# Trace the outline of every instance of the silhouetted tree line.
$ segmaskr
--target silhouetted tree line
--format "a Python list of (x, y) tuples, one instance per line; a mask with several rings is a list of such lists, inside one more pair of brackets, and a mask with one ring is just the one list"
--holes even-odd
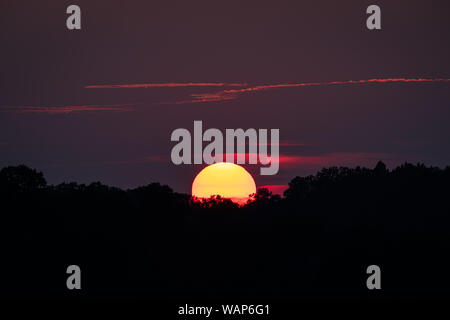
[[(0, 215), (2, 258), (0, 269), (3, 274), (0, 295), (36, 296), (129, 297), (186, 298), (205, 297), (226, 298), (373, 297), (378, 298), (448, 296), (449, 277), (450, 167), (444, 169), (406, 163), (390, 171), (380, 161), (374, 169), (338, 167), (324, 168), (315, 175), (294, 178), (282, 197), (273, 194), (266, 189), (260, 189), (245, 206), (240, 207), (229, 200), (217, 196), (200, 201), (158, 183), (127, 190), (107, 186), (99, 182), (89, 184), (67, 183), (48, 185), (42, 173), (23, 165), (6, 167), (0, 171)], [(78, 292), (66, 290), (66, 267), (72, 264), (80, 265), (82, 272), (82, 290)], [(373, 264), (380, 265), (382, 272), (382, 291), (369, 291), (366, 287), (366, 267)]]

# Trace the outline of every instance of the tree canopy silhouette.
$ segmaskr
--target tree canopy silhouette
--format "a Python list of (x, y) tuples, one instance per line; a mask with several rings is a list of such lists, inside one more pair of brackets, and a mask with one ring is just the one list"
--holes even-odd
[[(4, 278), (0, 294), (66, 295), (60, 276), (67, 266), (75, 262), (88, 272), (89, 280), (82, 293), (88, 296), (122, 296), (127, 293), (134, 296), (172, 297), (175, 291), (179, 297), (213, 297), (292, 298), (300, 296), (317, 297), (366, 297), (370, 295), (364, 285), (366, 266), (376, 263), (388, 273), (382, 278), (389, 283), (382, 289), (385, 297), (445, 296), (450, 280), (444, 277), (450, 266), (447, 252), (450, 248), (450, 203), (448, 199), (450, 167), (443, 169), (417, 164), (405, 163), (390, 170), (381, 161), (373, 168), (325, 167), (314, 175), (293, 178), (283, 196), (275, 195), (266, 189), (258, 189), (247, 204), (240, 206), (219, 196), (199, 201), (188, 195), (174, 192), (170, 187), (156, 183), (128, 190), (107, 186), (97, 181), (88, 185), (71, 182), (48, 186), (42, 173), (22, 165), (3, 168), (0, 172), (0, 234), (5, 263), (0, 266)], [(30, 265), (39, 276), (32, 283), (23, 278)]]
[(0, 183), (2, 190), (17, 191), (21, 192), (26, 191), (31, 191), (37, 189), (41, 189), (46, 187), (47, 183), (42, 172), (39, 172), (24, 165), (20, 165), (18, 166), (10, 166), (3, 168), (0, 172)]

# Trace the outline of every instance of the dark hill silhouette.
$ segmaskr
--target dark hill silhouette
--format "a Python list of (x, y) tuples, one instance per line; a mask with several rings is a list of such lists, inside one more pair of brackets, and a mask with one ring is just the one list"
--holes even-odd
[[(239, 207), (227, 199), (216, 197), (199, 202), (158, 183), (127, 190), (107, 186), (98, 182), (87, 185), (74, 183), (47, 185), (43, 174), (25, 166), (7, 167), (0, 171), (0, 217), (2, 252), (2, 276), (1, 295), (110, 297), (137, 296), (165, 298), (226, 297), (278, 298), (319, 297), (442, 297), (448, 294), (450, 205), (449, 198), (450, 168), (441, 169), (406, 163), (390, 171), (380, 161), (374, 169), (337, 167), (324, 168), (315, 175), (293, 178), (283, 197), (271, 194), (267, 189), (260, 189), (246, 206)], [(78, 264), (82, 270), (83, 289), (77, 293), (65, 288), (66, 266)], [(380, 265), (382, 272), (382, 291), (369, 291), (366, 287), (366, 267), (372, 264)]]

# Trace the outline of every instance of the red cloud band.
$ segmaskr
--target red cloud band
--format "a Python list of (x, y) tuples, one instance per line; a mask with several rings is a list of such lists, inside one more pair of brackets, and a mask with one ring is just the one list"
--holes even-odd
[(155, 83), (133, 84), (123, 84), (101, 85), (89, 85), (84, 87), (90, 89), (107, 88), (166, 88), (189, 87), (222, 87), (229, 86), (233, 87), (240, 86), (246, 86), (246, 83), (194, 83), (191, 82), (187, 83)]
[(229, 89), (220, 91), (213, 93), (209, 93), (191, 94), (192, 99), (173, 102), (163, 102), (159, 104), (176, 104), (195, 103), (208, 102), (232, 100), (237, 98), (239, 94), (249, 93), (266, 90), (281, 88), (290, 88), (301, 87), (320, 86), (364, 84), (379, 83), (424, 83), (449, 82), (450, 78), (386, 78), (382, 79), (378, 78), (373, 79), (340, 81), (324, 82), (311, 82), (293, 83), (275, 84), (252, 86), (239, 89)]
[(130, 106), (134, 106), (140, 103), (133, 104), (122, 104), (100, 105), (91, 105), (69, 106), (1, 106), (0, 111), (6, 112), (25, 113), (35, 113), (58, 114), (63, 114), (76, 113), (88, 111), (107, 111), (122, 112), (131, 111), (135, 110)]

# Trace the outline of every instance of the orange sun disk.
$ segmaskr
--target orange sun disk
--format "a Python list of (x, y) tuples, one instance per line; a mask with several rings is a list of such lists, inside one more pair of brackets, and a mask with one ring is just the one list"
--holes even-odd
[(214, 195), (218, 195), (224, 198), (228, 198), (237, 203), (242, 204), (246, 202), (249, 199), (249, 195), (256, 192), (256, 185), (250, 173), (241, 166), (231, 163), (222, 162), (210, 165), (203, 169), (195, 178), (192, 185), (192, 195), (199, 198), (208, 198)]

